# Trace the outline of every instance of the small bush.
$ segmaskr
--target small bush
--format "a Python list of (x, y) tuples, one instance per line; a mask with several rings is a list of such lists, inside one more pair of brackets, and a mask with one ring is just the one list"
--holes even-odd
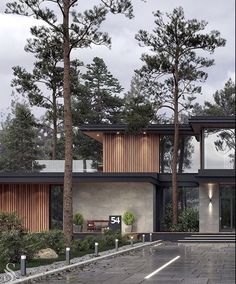
[(198, 231), (199, 229), (198, 213), (195, 209), (191, 208), (187, 208), (179, 213), (178, 220), (178, 224), (174, 225), (172, 223), (172, 206), (170, 202), (166, 207), (165, 215), (162, 221), (162, 223), (164, 231), (181, 232), (185, 232)]
[(122, 244), (123, 242), (122, 236), (120, 232), (119, 231), (115, 232), (111, 230), (106, 230), (104, 233), (104, 237), (103, 237), (107, 244), (107, 246), (111, 247), (115, 245), (115, 240), (117, 239), (119, 240), (119, 244)]
[(52, 230), (47, 232), (39, 233), (38, 236), (40, 237), (44, 247), (42, 248), (50, 248), (54, 250), (57, 254), (60, 254), (64, 253), (65, 249), (65, 237), (63, 231), (57, 230)]
[[(86, 246), (88, 246), (88, 248), (94, 250), (95, 246), (95, 242), (98, 242), (98, 238), (91, 236), (89, 236), (85, 238), (84, 241)], [(86, 243), (87, 241), (87, 245)]]
[(84, 221), (84, 218), (82, 214), (78, 213), (76, 213), (73, 218), (73, 223), (76, 225), (83, 225)]
[(22, 224), (21, 219), (16, 215), (18, 214), (14, 213), (0, 212), (0, 234), (6, 231), (10, 231), (12, 230), (17, 231), (21, 233), (25, 232), (25, 229)]
[(0, 236), (0, 260), (4, 262), (16, 262), (20, 260), (20, 256), (25, 254), (28, 260), (32, 259), (36, 252), (42, 248), (42, 244), (38, 240), (35, 234), (29, 234), (25, 233), (23, 234), (20, 232), (16, 230), (12, 230), (7, 232), (7, 231), (3, 232)]
[(19, 260), (21, 255), (24, 242), (23, 238), (22, 240), (22, 235), (19, 231), (15, 230), (10, 230), (12, 231), (3, 231), (0, 236), (0, 258), (2, 262), (15, 262)]
[(181, 231), (187, 232), (187, 231), (191, 232), (194, 231), (198, 231), (199, 229), (198, 212), (192, 208), (186, 208), (184, 211), (183, 210), (179, 216), (179, 223), (181, 226)]
[(123, 222), (127, 225), (133, 225), (135, 221), (135, 217), (133, 213), (132, 212), (128, 212), (128, 211), (124, 213), (123, 218)]

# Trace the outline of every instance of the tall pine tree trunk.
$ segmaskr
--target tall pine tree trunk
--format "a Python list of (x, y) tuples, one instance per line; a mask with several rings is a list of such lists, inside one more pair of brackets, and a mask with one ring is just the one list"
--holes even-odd
[(70, 0), (64, 0), (64, 15), (63, 19), (64, 37), (64, 41), (63, 45), (64, 55), (63, 54), (64, 62), (64, 74), (63, 78), (64, 100), (64, 117), (65, 139), (65, 160), (64, 183), (64, 208), (63, 223), (64, 231), (66, 239), (66, 245), (70, 246), (72, 240), (73, 234), (73, 225), (72, 220), (73, 216), (72, 207), (72, 142), (72, 120), (71, 105), (70, 82), (70, 52), (69, 29), (69, 12)]
[(57, 146), (57, 114), (56, 97), (55, 90), (53, 90), (53, 96), (52, 94), (53, 100), (53, 133), (52, 150), (52, 160), (56, 160)]
[(177, 181), (177, 170), (178, 150), (179, 129), (178, 107), (178, 95), (179, 97), (178, 82), (179, 78), (178, 73), (178, 59), (175, 60), (174, 81), (174, 147), (173, 151), (172, 170), (172, 197), (173, 215), (173, 219), (172, 221), (174, 225), (177, 224), (178, 220), (178, 202)]

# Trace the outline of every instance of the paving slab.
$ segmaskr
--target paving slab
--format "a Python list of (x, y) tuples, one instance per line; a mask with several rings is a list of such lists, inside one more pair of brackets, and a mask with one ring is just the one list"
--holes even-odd
[[(55, 277), (51, 278), (47, 281), (37, 282), (43, 284), (53, 283), (62, 284), (78, 284), (76, 283), (87, 284), (101, 283), (108, 284), (150, 284), (154, 283), (163, 284), (179, 283), (186, 284), (216, 284), (220, 283), (225, 284), (235, 284), (235, 246), (226, 244), (194, 244), (180, 245), (173, 243), (163, 243), (161, 246), (149, 248), (111, 259), (102, 261), (89, 266), (89, 268), (81, 270), (79, 267), (77, 271), (68, 272), (66, 276)], [(161, 268), (177, 256), (181, 256), (148, 279), (144, 278), (154, 271)]]

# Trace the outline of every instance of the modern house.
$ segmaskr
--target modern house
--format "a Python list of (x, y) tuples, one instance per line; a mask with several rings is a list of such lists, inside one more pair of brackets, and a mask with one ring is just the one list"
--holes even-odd
[[(132, 211), (136, 217), (135, 231), (141, 232), (162, 231), (164, 225), (162, 221), (167, 206), (171, 199), (171, 161), (173, 141), (174, 126), (169, 124), (151, 125), (147, 127), (144, 132), (137, 135), (126, 133), (126, 125), (85, 125), (79, 128), (86, 134), (103, 144), (103, 161), (102, 170), (97, 172), (93, 170), (77, 172), (73, 172), (73, 211), (82, 213), (86, 220), (96, 219), (107, 220), (109, 215), (122, 215), (126, 211)], [(199, 212), (199, 231), (203, 233), (217, 233), (223, 231), (235, 231), (235, 117), (191, 117), (188, 124), (180, 125), (178, 176), (178, 209), (182, 210), (187, 207), (195, 207)], [(62, 222), (63, 198), (63, 173), (57, 169), (54, 173), (50, 170), (38, 173), (0, 173), (0, 211), (16, 211), (22, 218), (26, 227), (33, 231), (41, 231), (60, 226)]]

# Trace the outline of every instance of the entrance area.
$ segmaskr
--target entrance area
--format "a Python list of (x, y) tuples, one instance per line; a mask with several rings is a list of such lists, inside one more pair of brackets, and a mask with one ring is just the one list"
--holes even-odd
[(236, 185), (233, 184), (229, 185), (220, 185), (220, 231), (235, 231), (235, 186)]

